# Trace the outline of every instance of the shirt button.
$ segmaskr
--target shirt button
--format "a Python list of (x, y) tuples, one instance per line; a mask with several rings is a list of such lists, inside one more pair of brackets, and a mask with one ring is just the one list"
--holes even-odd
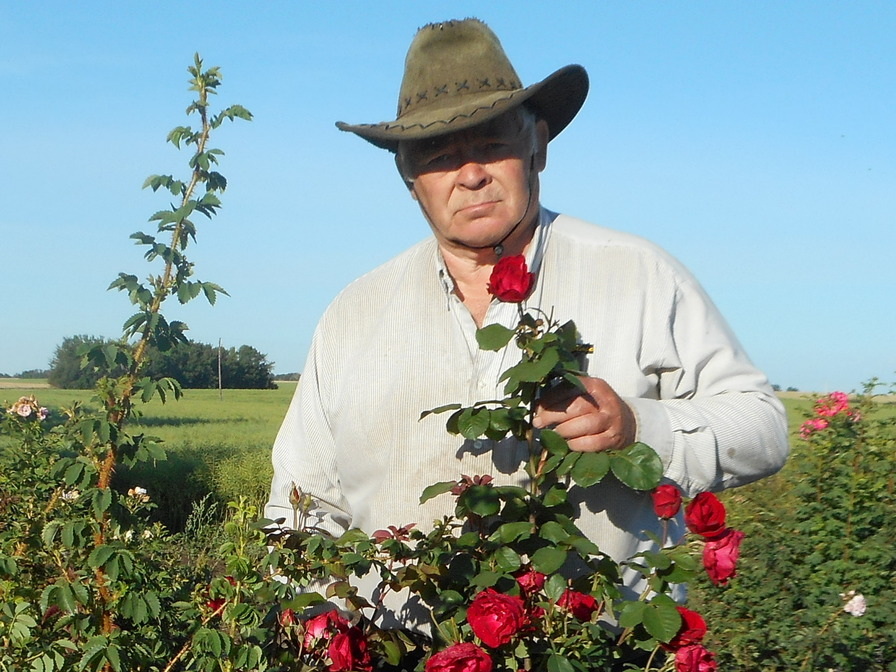
[(473, 446), (476, 450), (481, 449), (483, 445), (483, 441), (480, 439), (478, 439), (473, 441)]

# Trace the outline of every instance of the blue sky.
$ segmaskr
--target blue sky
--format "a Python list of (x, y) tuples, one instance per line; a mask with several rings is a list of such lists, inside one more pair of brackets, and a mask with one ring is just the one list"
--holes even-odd
[(611, 227), (640, 234), (660, 244), (690, 267), (716, 301), (755, 362), (779, 385), (807, 390), (855, 389), (872, 376), (896, 380), (896, 272), (896, 4), (888, 2), (728, 2), (314, 2), (1, 2), (0, 19), (0, 373), (45, 367), (63, 337), (80, 333), (115, 338), (132, 309), (125, 296), (104, 290), (120, 271), (145, 275), (151, 270), (127, 236), (138, 230), (152, 231), (148, 217), (168, 202), (140, 186), (150, 173), (184, 174), (187, 156), (164, 142), (169, 129), (187, 122), (187, 68), (195, 51), (223, 70), (220, 104), (241, 103), (254, 113), (255, 121), (223, 126), (213, 143), (225, 151), (220, 170), (230, 181), (220, 216), (201, 226), (193, 257), (199, 279), (220, 283), (232, 294), (215, 305), (169, 306), (168, 318), (185, 320), (195, 341), (256, 346), (283, 372), (301, 370), (315, 323), (329, 301), (345, 284), (424, 237), (429, 232), (394, 170), (390, 155), (335, 129), (334, 121), (373, 122), (393, 118), (405, 52), (417, 27), (432, 21), (476, 15), (494, 28), (526, 85), (569, 63), (582, 63), (591, 75), (591, 94), (578, 118), (551, 145), (542, 189), (544, 205)]

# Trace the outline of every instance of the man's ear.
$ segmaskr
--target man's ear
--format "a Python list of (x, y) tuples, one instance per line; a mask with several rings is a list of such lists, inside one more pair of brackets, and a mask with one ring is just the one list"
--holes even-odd
[(547, 151), (549, 132), (547, 122), (540, 118), (536, 123), (536, 147), (533, 156), (533, 169), (540, 174), (546, 167), (547, 159)]
[(402, 180), (410, 192), (412, 197), (416, 200), (416, 195), (414, 191), (413, 180), (405, 175), (402, 165), (402, 162), (398, 151), (394, 155), (395, 165)]

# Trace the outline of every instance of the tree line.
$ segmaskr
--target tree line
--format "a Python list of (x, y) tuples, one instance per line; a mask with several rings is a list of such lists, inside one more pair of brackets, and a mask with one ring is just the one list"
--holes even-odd
[[(219, 387), (219, 369), (220, 373), (220, 387), (231, 389), (272, 389), (276, 387), (272, 370), (274, 363), (267, 361), (267, 356), (251, 346), (245, 345), (224, 349), (209, 344), (187, 341), (163, 351), (151, 346), (144, 375), (156, 379), (164, 377), (175, 378), (184, 388), (197, 389), (213, 389)], [(91, 389), (103, 375), (118, 376), (124, 371), (104, 370), (91, 366), (82, 367), (82, 354), (88, 347), (114, 343), (110, 340), (88, 335), (78, 335), (65, 338), (55, 351), (47, 377), (50, 384), (63, 389)]]

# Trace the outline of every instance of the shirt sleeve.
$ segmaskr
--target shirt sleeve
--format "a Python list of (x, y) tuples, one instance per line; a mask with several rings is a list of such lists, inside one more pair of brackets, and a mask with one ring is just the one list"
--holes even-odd
[(654, 448), (663, 460), (666, 480), (677, 484), (689, 497), (704, 490), (715, 490), (742, 485), (774, 473), (782, 467), (789, 453), (786, 412), (763, 374), (753, 366), (713, 303), (692, 277), (686, 276), (677, 283), (674, 310), (668, 327), (669, 349), (675, 365), (659, 370), (659, 399), (626, 398), (638, 419), (638, 439)]
[(274, 472), (270, 498), (265, 508), (266, 517), (273, 520), (284, 519), (283, 526), (294, 529), (301, 524), (290, 500), (294, 490), (304, 495), (311, 495), (314, 503), (306, 523), (327, 531), (334, 535), (339, 535), (350, 527), (352, 517), (350, 507), (343, 494), (337, 471), (335, 442), (326, 413), (324, 400), (326, 395), (323, 385), (330, 378), (323, 373), (327, 367), (328, 357), (322, 346), (321, 326), (319, 326), (312, 343), (303, 373), (273, 446), (272, 459)]

